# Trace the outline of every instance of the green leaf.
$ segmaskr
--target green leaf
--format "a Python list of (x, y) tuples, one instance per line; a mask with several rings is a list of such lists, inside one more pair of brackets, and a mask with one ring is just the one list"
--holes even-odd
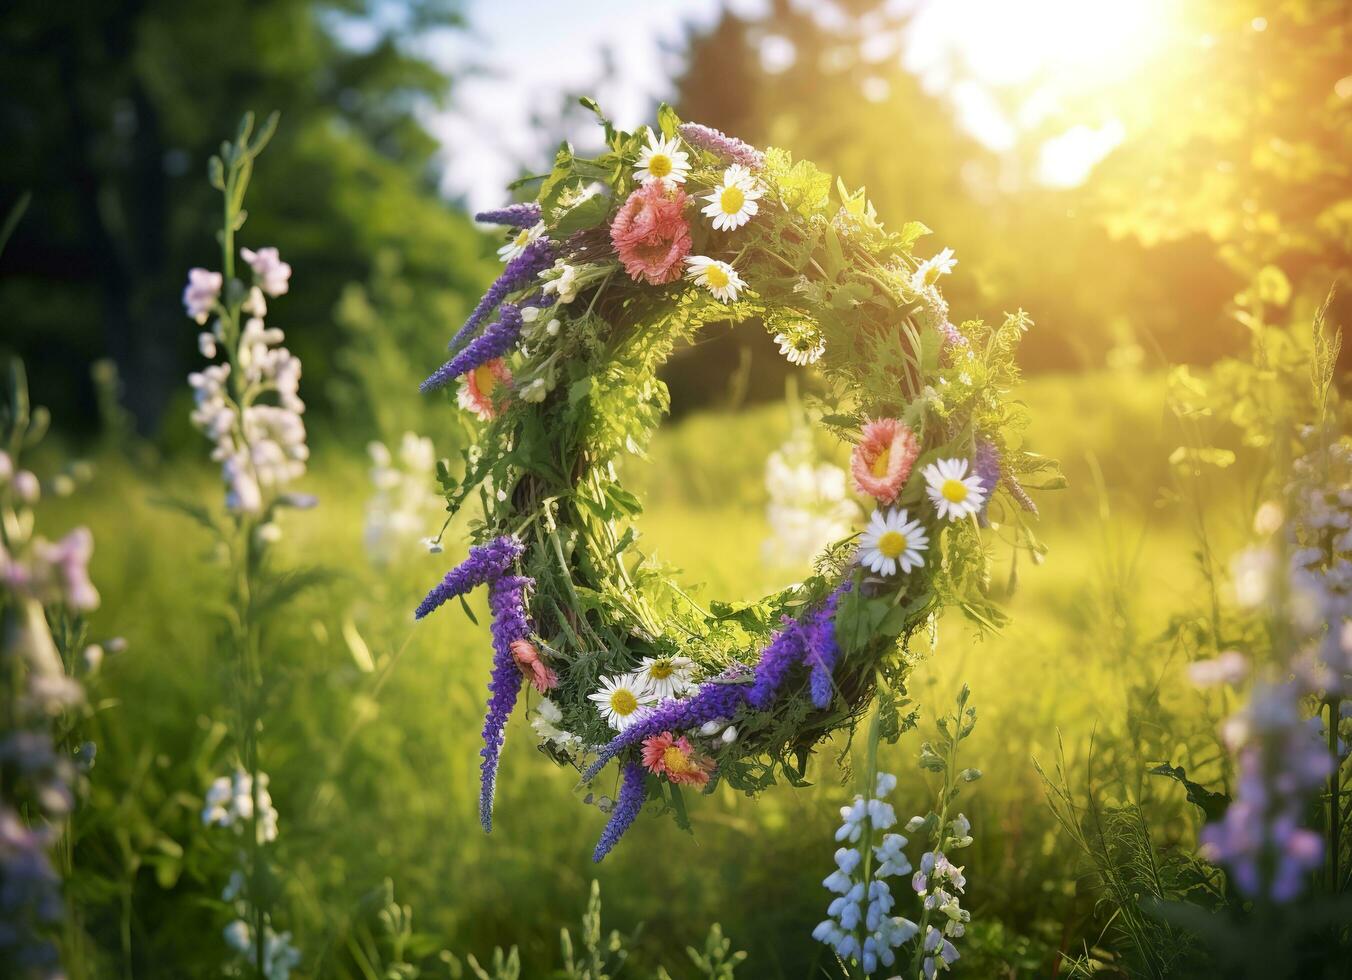
[(658, 125), (664, 137), (670, 138), (675, 136), (681, 121), (674, 109), (665, 102), (659, 106), (657, 114)]
[(612, 202), (608, 196), (597, 194), (588, 198), (567, 211), (556, 221), (553, 231), (558, 238), (564, 238), (580, 230), (593, 227), (602, 223), (608, 215)]
[(1187, 790), (1187, 800), (1200, 808), (1209, 822), (1220, 819), (1224, 814), (1231, 801), (1228, 795), (1210, 790), (1193, 781), (1187, 777), (1186, 771), (1182, 766), (1175, 767), (1166, 763), (1147, 770), (1150, 774), (1168, 777), (1182, 784)]

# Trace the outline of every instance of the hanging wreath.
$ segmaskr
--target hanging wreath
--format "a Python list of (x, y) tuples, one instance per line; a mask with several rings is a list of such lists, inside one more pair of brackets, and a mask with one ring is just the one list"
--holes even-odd
[[(888, 232), (864, 196), (778, 148), (764, 152), (660, 108), (656, 131), (621, 132), (587, 99), (605, 129), (606, 152), (583, 159), (565, 143), (539, 184), (535, 200), (478, 216), (511, 229), (499, 253), (507, 266), (450, 343), (452, 357), (422, 385), (425, 392), (455, 385), (458, 404), (481, 421), (458, 481), (442, 466), (439, 478), (453, 517), (477, 490), (483, 516), (470, 523), (470, 554), (418, 606), (418, 618), (481, 585), (488, 588), (494, 651), (482, 753), (481, 820), (488, 831), (506, 723), (526, 684), (538, 692), (531, 721), (545, 751), (589, 782), (618, 759), (620, 787), (594, 857), (604, 858), (649, 799), (686, 820), (682, 786), (710, 791), (718, 780), (752, 793), (783, 776), (800, 782), (811, 747), (856, 720), (877, 693), (885, 737), (901, 730), (907, 641), (941, 609), (954, 606), (986, 628), (1003, 619), (991, 597), (987, 535), (999, 531), (1014, 549), (1040, 553), (1021, 511), (1036, 513), (1024, 487), (1054, 480), (1054, 467), (1019, 448), (1023, 411), (1007, 398), (1018, 377), (1013, 351), (1030, 322), (1021, 311), (994, 328), (974, 320), (955, 327), (936, 283), (955, 266), (950, 249), (918, 262), (912, 248), (929, 231), (916, 221)], [(853, 445), (852, 481), (873, 512), (858, 533), (826, 549), (807, 581), (756, 603), (699, 603), (634, 547), (639, 502), (618, 479), (622, 457), (641, 455), (669, 405), (658, 371), (674, 349), (712, 322), (760, 321), (793, 364), (815, 368), (821, 425)]]

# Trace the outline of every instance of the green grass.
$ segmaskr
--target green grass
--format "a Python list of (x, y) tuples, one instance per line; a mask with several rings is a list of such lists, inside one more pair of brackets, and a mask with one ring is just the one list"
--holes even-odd
[[(389, 876), (400, 901), (412, 904), (421, 953), (445, 947), (484, 954), (496, 944), (519, 944), (530, 977), (556, 963), (558, 928), (578, 919), (593, 876), (601, 881), (609, 925), (625, 930), (645, 921), (640, 950), (682, 976), (683, 949), (716, 921), (751, 957), (739, 976), (801, 977), (827, 962), (808, 934), (824, 913), (837, 807), (853, 792), (836, 761), (844, 742), (822, 747), (810, 771), (811, 789), (779, 787), (752, 801), (725, 788), (692, 801), (693, 837), (666, 820), (644, 819), (602, 867), (591, 865), (590, 850), (605, 820), (568, 775), (537, 751), (519, 710), (510, 728), (492, 837), (480, 833), (476, 808), (479, 731), (490, 653), (486, 631), (450, 606), (414, 629), (409, 612), (423, 591), (464, 553), (410, 554), (395, 569), (374, 573), (360, 550), (366, 474), (356, 446), (319, 445), (308, 487), (322, 497), (319, 511), (286, 516), (285, 563), (323, 565), (337, 577), (307, 595), (268, 639), (271, 706), (261, 745), (281, 823), (279, 857), (287, 918), (311, 969), (338, 974), (352, 921), (370, 917), (362, 899)], [(972, 976), (997, 975), (996, 963), (1027, 959), (1027, 975), (1047, 975), (1056, 947), (1090, 929), (1092, 902), (1076, 891), (1075, 853), (1057, 833), (1031, 760), (1053, 761), (1060, 740), (1074, 766), (1084, 766), (1090, 735), (1106, 740), (1126, 733), (1134, 692), (1157, 687), (1165, 709), (1191, 734), (1210, 725), (1207, 706), (1176, 681), (1183, 663), (1151, 640), (1200, 587), (1185, 519), (1157, 502), (1169, 481), (1162, 378), (1127, 374), (1038, 379), (1025, 390), (1035, 424), (1034, 449), (1063, 459), (1072, 489), (1042, 498), (1047, 564), (1020, 567), (1004, 633), (982, 637), (953, 616), (940, 623), (935, 649), (918, 651), (911, 685), (925, 731), (965, 681), (980, 718), (963, 760), (987, 773), (964, 804), (978, 841), (966, 855), (974, 926), (962, 961)], [(96, 819), (77, 846), (77, 888), (100, 963), (113, 976), (122, 965), (125, 926), (136, 976), (210, 975), (225, 957), (219, 891), (231, 865), (230, 838), (199, 826), (200, 793), (229, 762), (220, 744), (228, 684), (211, 636), (224, 587), (202, 531), (150, 501), (161, 494), (218, 496), (207, 467), (158, 465), (141, 472), (105, 459), (97, 483), (78, 499), (53, 504), (50, 527), (84, 520), (98, 539), (94, 571), (105, 600), (95, 625), (130, 639), (129, 650), (105, 666), (93, 782)], [(793, 576), (761, 567), (763, 459), (788, 430), (783, 409), (764, 408), (732, 416), (695, 415), (661, 432), (650, 464), (631, 464), (631, 481), (649, 500), (641, 544), (711, 596), (738, 598), (763, 594)], [(884, 751), (883, 764), (901, 775), (897, 811), (928, 809), (931, 789), (915, 764), (921, 732)], [(1191, 836), (1190, 818), (1165, 794), (1175, 836)], [(350, 647), (357, 634), (379, 668), (367, 673)]]

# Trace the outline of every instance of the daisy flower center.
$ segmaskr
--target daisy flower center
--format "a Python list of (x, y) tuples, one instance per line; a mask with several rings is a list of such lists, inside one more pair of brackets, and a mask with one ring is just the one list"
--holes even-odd
[(664, 154), (653, 154), (649, 159), (647, 166), (648, 172), (654, 177), (661, 178), (667, 176), (672, 172), (673, 166), (670, 157)]
[(673, 773), (682, 774), (692, 771), (693, 768), (686, 753), (676, 746), (672, 746), (664, 750), (663, 757), (663, 763), (666, 770)]
[(706, 268), (705, 277), (710, 287), (715, 288), (724, 288), (728, 286), (730, 282), (730, 278), (723, 268), (717, 265), (710, 265)]
[(735, 185), (724, 188), (720, 197), (720, 207), (725, 214), (734, 215), (740, 211), (745, 202), (745, 194), (740, 187)]
[(940, 491), (943, 497), (953, 503), (961, 503), (968, 497), (969, 489), (962, 481), (954, 479), (948, 479), (943, 484)]
[(480, 366), (474, 370), (474, 380), (475, 386), (479, 392), (485, 395), (489, 394), (493, 389), (497, 383), (497, 379), (491, 368), (486, 364)]
[(904, 553), (908, 546), (908, 539), (903, 533), (893, 530), (889, 530), (879, 537), (876, 547), (886, 558), (895, 559)]
[(529, 244), (530, 240), (530, 229), (522, 229), (514, 239), (514, 245), (520, 247)]
[(674, 672), (674, 668), (669, 661), (657, 661), (650, 666), (648, 670), (649, 676), (655, 680), (661, 680), (669, 678)]
[(883, 449), (876, 458), (873, 463), (871, 469), (872, 474), (876, 477), (884, 477), (888, 472), (890, 461), (890, 447)]
[(610, 696), (610, 707), (616, 714), (623, 717), (631, 714), (638, 709), (638, 700), (630, 690), (621, 688), (612, 692)]

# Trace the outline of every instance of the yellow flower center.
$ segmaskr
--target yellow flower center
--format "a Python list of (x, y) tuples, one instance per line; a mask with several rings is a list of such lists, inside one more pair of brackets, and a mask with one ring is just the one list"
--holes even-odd
[(488, 364), (484, 364), (476, 368), (473, 373), (475, 387), (483, 395), (488, 396), (497, 384), (497, 378)]
[(638, 700), (630, 690), (621, 688), (612, 692), (610, 696), (610, 706), (615, 713), (621, 716), (628, 716), (638, 709)]
[(693, 767), (686, 753), (676, 746), (670, 746), (663, 752), (663, 761), (664, 767), (669, 773), (684, 774), (692, 771)]
[(669, 678), (674, 672), (674, 667), (670, 661), (665, 659), (654, 662), (648, 669), (649, 677), (655, 680), (663, 680)]
[(657, 178), (665, 177), (671, 173), (673, 168), (671, 158), (664, 154), (656, 153), (650, 156), (647, 169), (650, 175)]
[(720, 266), (712, 264), (706, 267), (705, 274), (706, 281), (710, 287), (719, 289), (727, 287), (730, 282), (730, 278), (726, 271)]
[(895, 559), (904, 553), (908, 546), (908, 538), (899, 531), (889, 530), (879, 537), (877, 544), (878, 549), (886, 558)]
[(875, 459), (870, 470), (875, 477), (882, 477), (886, 475), (888, 471), (890, 463), (890, 447), (884, 449)]
[(518, 247), (523, 247), (530, 243), (530, 229), (522, 229), (514, 239), (514, 245)]
[(725, 187), (720, 197), (720, 207), (724, 214), (735, 215), (741, 210), (745, 201), (745, 195), (742, 189), (735, 185)]
[(944, 483), (941, 489), (942, 496), (952, 503), (962, 503), (968, 496), (969, 492), (968, 488), (962, 481), (954, 479), (948, 479)]

